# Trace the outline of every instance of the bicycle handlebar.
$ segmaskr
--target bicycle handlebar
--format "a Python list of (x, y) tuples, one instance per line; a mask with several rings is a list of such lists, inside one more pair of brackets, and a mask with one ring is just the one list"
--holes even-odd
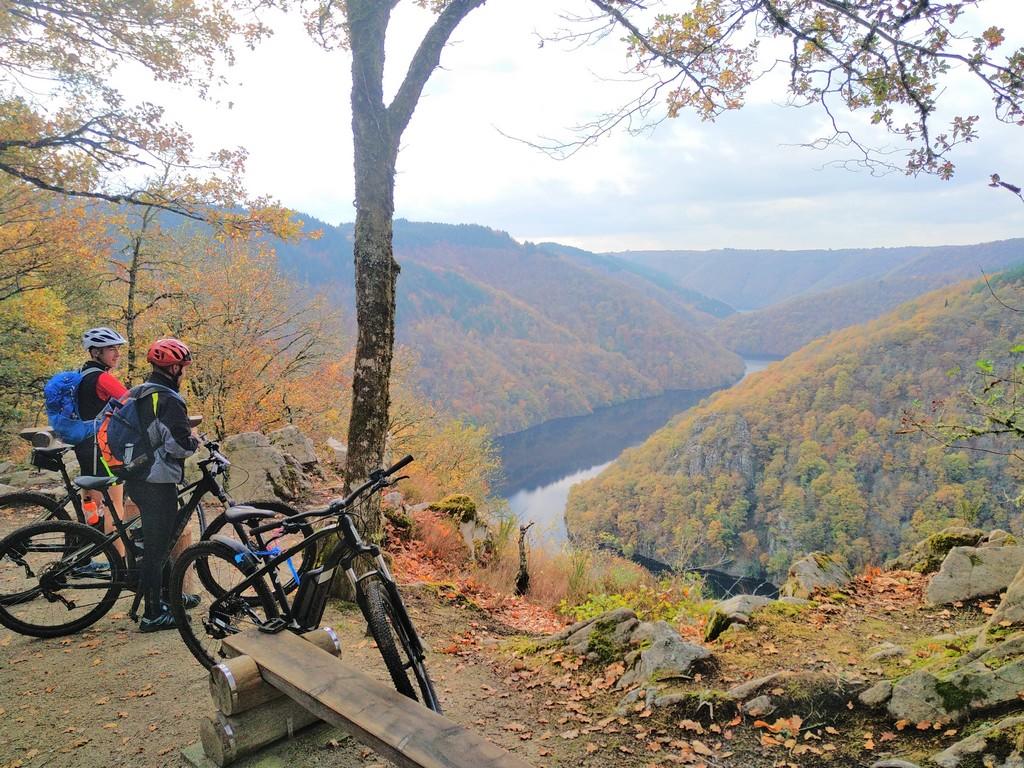
[(412, 455), (407, 455), (386, 470), (380, 469), (373, 471), (369, 479), (354, 490), (347, 496), (330, 504), (324, 509), (314, 510), (291, 516), (282, 521), (277, 521), (259, 526), (253, 529), (254, 532), (264, 532), (278, 528), (286, 528), (308, 518), (344, 514), (346, 509), (369, 489), (377, 487), (384, 487), (388, 485), (387, 479), (393, 474), (406, 466), (414, 460)]

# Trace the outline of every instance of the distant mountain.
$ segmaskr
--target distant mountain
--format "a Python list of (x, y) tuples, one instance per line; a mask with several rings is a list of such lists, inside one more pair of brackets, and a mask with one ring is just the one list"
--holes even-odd
[(812, 341), (833, 331), (870, 320), (913, 298), (964, 278), (950, 273), (921, 276), (874, 278), (860, 281), (822, 292), (799, 296), (760, 310), (735, 314), (723, 320), (711, 330), (711, 334), (725, 346), (740, 354), (751, 356), (763, 355), (784, 357)]
[[(728, 307), (671, 285), (658, 286), (635, 268), (611, 269), (613, 260), (566, 253), (559, 249), (518, 243), (505, 233), (479, 226), (418, 223), (396, 220), (394, 246), (402, 270), (398, 283), (397, 339), (418, 353), (417, 382), (426, 395), (451, 411), (492, 427), (499, 433), (517, 430), (547, 419), (590, 412), (596, 407), (676, 389), (704, 389), (728, 384), (742, 376), (743, 362), (700, 329), (711, 316), (687, 301), (689, 297), (724, 314)], [(291, 276), (327, 290), (342, 307), (354, 307), (352, 225), (332, 226), (307, 218), (308, 229), (321, 229), (321, 239), (276, 245), (280, 267)]]
[(610, 255), (638, 266), (655, 270), (680, 287), (695, 290), (743, 310), (759, 309), (800, 296), (832, 290), (849, 284), (872, 279), (955, 275), (955, 279), (978, 275), (981, 268), (990, 273), (1024, 258), (1024, 238), (966, 246), (913, 247), (864, 249), (778, 251), (774, 250), (654, 251), (629, 251)]
[[(951, 398), (970, 380), (976, 359), (1008, 361), (1009, 350), (1024, 334), (1020, 316), (995, 300), (982, 282), (944, 288), (914, 299), (870, 323), (847, 328), (816, 341), (673, 420), (594, 479), (572, 488), (566, 516), (570, 534), (580, 540), (610, 540), (623, 548), (669, 562), (715, 563), (720, 557), (733, 560), (731, 570), (781, 577), (794, 555), (814, 550), (839, 551), (857, 565), (881, 559), (954, 519), (970, 519), (983, 526), (1019, 529), (1020, 515), (1013, 502), (1023, 478), (1020, 467), (998, 453), (950, 451), (918, 434), (899, 434), (901, 413), (913, 403)], [(999, 297), (1011, 306), (1024, 306), (1024, 278), (1019, 270), (999, 282)]]

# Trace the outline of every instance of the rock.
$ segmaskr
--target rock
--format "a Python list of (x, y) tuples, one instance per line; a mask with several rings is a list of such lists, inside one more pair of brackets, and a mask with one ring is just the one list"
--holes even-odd
[(319, 462), (315, 453), (313, 444), (295, 425), (291, 425), (272, 431), (268, 435), (271, 444), (276, 446), (286, 453), (291, 455), (305, 468), (311, 468)]
[(896, 758), (885, 758), (872, 763), (871, 768), (920, 768), (919, 764)]
[(899, 658), (907, 655), (906, 649), (890, 642), (883, 642), (868, 653), (867, 659), (871, 661), (879, 661), (892, 658)]
[(332, 437), (326, 439), (325, 445), (329, 459), (329, 463), (333, 465), (336, 469), (343, 470), (346, 466), (348, 449), (346, 444)]
[(978, 638), (978, 647), (985, 646), (991, 636), (1005, 633), (1008, 628), (1024, 625), (1024, 566), (1015, 575), (995, 612), (989, 619)]
[(599, 621), (610, 622), (617, 624), (630, 621), (635, 622), (634, 627), (638, 623), (634, 612), (627, 608), (619, 608), (607, 612), (597, 617), (577, 622), (543, 639), (541, 645), (546, 646), (562, 644), (566, 643), (568, 639), (586, 627)]
[[(1016, 741), (1021, 728), (1024, 727), (1024, 716), (1010, 716), (991, 726), (978, 731), (964, 739), (957, 742), (941, 752), (931, 756), (929, 760), (943, 768), (957, 768), (965, 763), (976, 764), (970, 761), (971, 756), (995, 752), (997, 746), (1004, 746), (1003, 753), (1010, 752), (1007, 758), (1016, 752), (1018, 761), (1020, 756), (1016, 749)], [(1013, 764), (1008, 760), (1001, 765), (1005, 767)]]
[(230, 460), (228, 489), (234, 498), (240, 501), (278, 498), (292, 500), (309, 491), (311, 486), (302, 471), (302, 467), (295, 458), (272, 445), (266, 436), (256, 432), (249, 432), (227, 437), (222, 444), (223, 452)]
[(977, 545), (982, 547), (1003, 546), (1013, 546), (1018, 545), (1017, 539), (1013, 535), (1006, 531), (999, 529), (994, 529)]
[(738, 595), (727, 600), (717, 603), (707, 623), (704, 640), (708, 642), (715, 640), (721, 633), (731, 625), (736, 623), (745, 625), (749, 623), (751, 615), (757, 610), (773, 602), (770, 598), (753, 595)]
[(2, 484), (0, 484), (0, 494), (4, 494), (13, 493), (19, 490), (13, 486)]
[[(50, 486), (63, 483), (59, 473), (46, 470), (32, 469), (16, 469), (7, 474), (3, 479), (5, 484), (13, 487), (17, 490), (32, 489), (37, 489), (44, 486)], [(70, 463), (66, 462), (72, 478), (80, 474), (77, 464), (72, 453)]]
[(802, 672), (780, 671), (736, 686), (726, 692), (725, 697), (732, 701), (749, 703), (760, 697), (766, 697), (780, 714), (833, 711), (845, 708), (850, 699), (865, 687), (864, 680), (837, 677), (823, 672)]
[(1001, 641), (990, 649), (977, 649), (958, 659), (951, 669), (934, 672), (919, 670), (894, 683), (892, 696), (888, 703), (888, 713), (895, 719), (908, 719), (914, 722), (958, 722), (971, 714), (1005, 706), (1019, 701), (1018, 693), (1024, 689), (1024, 634)]
[(711, 653), (706, 647), (685, 641), (671, 625), (664, 621), (639, 623), (629, 637), (630, 645), (640, 648), (638, 657), (632, 668), (627, 671), (618, 682), (617, 689), (622, 690), (638, 683), (650, 680), (665, 680), (687, 676), (694, 664), (710, 657)]
[(926, 597), (930, 603), (938, 605), (993, 595), (1007, 588), (1024, 564), (1024, 547), (1006, 546), (1002, 547), (954, 547), (945, 558), (939, 571), (933, 577), (927, 588)]
[(393, 508), (398, 508), (402, 503), (404, 497), (400, 491), (392, 491), (382, 495), (381, 500), (383, 504)]
[(837, 557), (818, 552), (814, 552), (794, 562), (790, 567), (786, 581), (781, 590), (783, 596), (810, 598), (818, 590), (833, 590), (846, 585), (851, 579), (850, 573)]
[(887, 680), (882, 680), (859, 694), (859, 701), (865, 706), (872, 708), (880, 707), (888, 701), (892, 695), (893, 687), (892, 683)]
[(440, 500), (431, 504), (430, 509), (437, 511), (449, 516), (458, 524), (477, 520), (477, 506), (475, 501), (469, 496), (465, 494), (451, 494)]
[(909, 551), (892, 560), (885, 562), (886, 570), (911, 570), (924, 574), (932, 573), (938, 570), (952, 548), (962, 546), (976, 546), (984, 539), (985, 533), (981, 529), (958, 526), (951, 526), (919, 542)]
[(754, 698), (740, 706), (740, 710), (746, 715), (757, 718), (763, 718), (775, 712), (776, 707), (769, 696), (765, 695), (761, 695)]

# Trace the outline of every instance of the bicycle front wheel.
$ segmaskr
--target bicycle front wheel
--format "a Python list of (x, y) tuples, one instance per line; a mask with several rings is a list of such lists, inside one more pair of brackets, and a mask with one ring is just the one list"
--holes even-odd
[(393, 595), (377, 573), (362, 577), (358, 584), (359, 603), (386, 667), (398, 692), (414, 700), (418, 699), (432, 710), (441, 714), (442, 710), (422, 656), (421, 644), (415, 634), (415, 630), (395, 590)]
[[(176, 560), (170, 576), (169, 602), (180, 633), (186, 645), (195, 657), (207, 669), (224, 659), (223, 639), (244, 629), (263, 626), (279, 613), (268, 588), (262, 578), (243, 590), (234, 589), (249, 576), (235, 560), (235, 551), (220, 542), (202, 541), (185, 549)], [(200, 598), (194, 610), (185, 606), (185, 595)]]
[(125, 585), (125, 567), (112, 541), (88, 525), (68, 521), (47, 521), (26, 526), (10, 534), (0, 542), (0, 624), (23, 635), (46, 638), (74, 633), (94, 623), (110, 610)]

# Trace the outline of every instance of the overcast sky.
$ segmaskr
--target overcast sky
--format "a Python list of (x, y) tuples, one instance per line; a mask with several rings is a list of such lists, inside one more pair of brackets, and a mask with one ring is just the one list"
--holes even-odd
[[(1024, 129), (985, 122), (980, 140), (954, 155), (959, 170), (953, 182), (895, 174), (879, 178), (826, 165), (844, 157), (791, 146), (817, 137), (823, 121), (818, 112), (780, 107), (785, 93), (771, 77), (753, 89), (746, 107), (707, 125), (688, 113), (643, 136), (614, 135), (562, 162), (502, 136), (502, 132), (528, 139), (569, 136), (568, 128), (618, 105), (636, 86), (615, 79), (625, 63), (620, 43), (610, 39), (595, 48), (573, 51), (551, 42), (539, 47), (539, 37), (561, 26), (556, 9), (586, 10), (583, 0), (491, 0), (456, 31), (404, 137), (396, 185), (396, 215), (413, 220), (480, 224), (507, 231), (519, 240), (553, 240), (594, 250), (744, 248), (825, 248), (969, 243), (1024, 236), (1024, 202), (986, 185), (992, 171), (1019, 183), (1024, 179)], [(271, 194), (285, 204), (334, 224), (354, 219), (349, 98), (349, 58), (345, 52), (324, 53), (307, 40), (297, 18), (273, 16), (274, 38), (244, 55), (229, 73), (231, 85), (218, 91), (219, 104), (201, 103), (182, 93), (129, 83), (127, 90), (162, 103), (208, 147), (242, 145), (250, 151), (248, 182), (253, 194)], [(389, 41), (388, 69), (393, 91), (430, 16), (406, 2), (396, 15)], [(1024, 1), (984, 0), (984, 23), (1004, 25), (1011, 40), (1024, 40)], [(992, 112), (980, 91), (970, 85), (949, 90), (951, 107)]]

